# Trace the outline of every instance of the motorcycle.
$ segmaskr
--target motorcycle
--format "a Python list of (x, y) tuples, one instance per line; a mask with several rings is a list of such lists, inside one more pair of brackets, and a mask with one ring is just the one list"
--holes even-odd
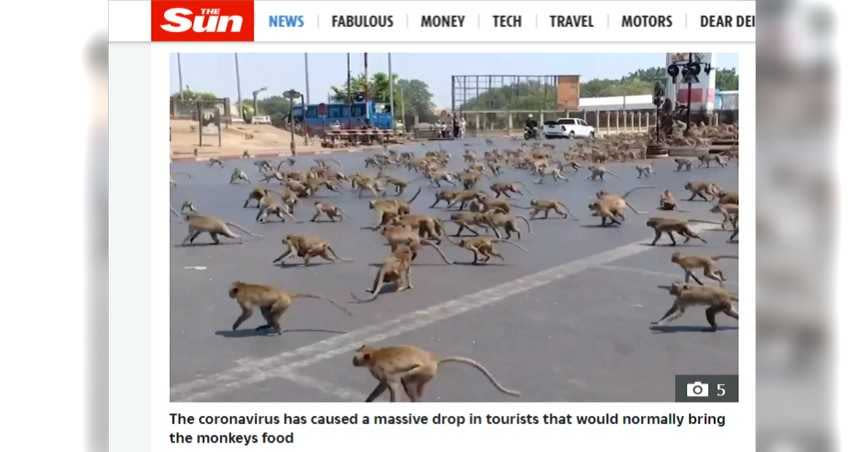
[(524, 133), (524, 140), (534, 139), (538, 139), (537, 129), (534, 127), (526, 127)]

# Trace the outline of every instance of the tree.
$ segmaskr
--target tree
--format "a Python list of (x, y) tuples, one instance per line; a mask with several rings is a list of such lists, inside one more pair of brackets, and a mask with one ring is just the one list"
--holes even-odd
[(186, 88), (181, 94), (177, 92), (172, 94), (171, 97), (176, 98), (182, 97), (186, 101), (209, 100), (217, 99), (217, 96), (210, 92), (193, 91), (188, 88)]
[(739, 89), (739, 81), (738, 74), (735, 68), (728, 69), (718, 69), (716, 75), (716, 89), (722, 91), (734, 91)]
[[(432, 95), (429, 91), (428, 86), (424, 81), (400, 79), (393, 73), (394, 87), (393, 104), (397, 117), (401, 116), (404, 99), (406, 120), (411, 119), (410, 123), (413, 124), (415, 116), (422, 121), (432, 121), (436, 118), (433, 112), (435, 106), (432, 101)], [(357, 95), (369, 92), (370, 98), (379, 103), (390, 104), (390, 82), (386, 73), (378, 72), (370, 76), (369, 86), (367, 85), (365, 76), (361, 74), (353, 78), (351, 84), (351, 99), (356, 102)], [(348, 87), (345, 83), (343, 86), (331, 86), (332, 94), (331, 101), (341, 103), (348, 102)]]

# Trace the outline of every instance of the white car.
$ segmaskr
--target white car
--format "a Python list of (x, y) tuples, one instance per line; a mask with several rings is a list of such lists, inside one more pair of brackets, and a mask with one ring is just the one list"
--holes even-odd
[(547, 138), (557, 137), (574, 138), (593, 138), (595, 135), (595, 128), (587, 124), (583, 119), (577, 118), (562, 118), (555, 121), (546, 121), (543, 126), (543, 135)]

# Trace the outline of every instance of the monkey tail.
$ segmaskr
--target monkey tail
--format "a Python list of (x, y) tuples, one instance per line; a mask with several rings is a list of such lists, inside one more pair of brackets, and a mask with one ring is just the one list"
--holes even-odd
[(643, 211), (639, 211), (632, 205), (627, 201), (625, 201), (627, 206), (638, 215), (644, 215), (648, 213), (649, 212)]
[(524, 216), (519, 215), (519, 216), (514, 217), (517, 218), (522, 219), (526, 224), (528, 229), (528, 233), (533, 233), (532, 227), (530, 221)]
[(719, 222), (706, 220), (693, 219), (689, 219), (688, 218), (687, 223), (694, 223), (711, 224), (720, 226), (723, 223)]
[[(430, 241), (425, 239), (420, 240), (421, 245), (427, 245), (431, 247), (436, 250), (441, 257), (445, 262), (446, 264), (451, 265), (453, 262), (449, 260), (447, 256), (443, 252), (438, 245)], [(450, 239), (445, 234), (444, 236), (452, 243), (456, 244)]]
[[(411, 204), (420, 194), (422, 190), (422, 187), (418, 187), (417, 191), (416, 192), (410, 200), (408, 200), (408, 204)], [(412, 181), (408, 182), (410, 183), (418, 180), (422, 178), (417, 178)]]
[(349, 316), (353, 316), (353, 313), (346, 308), (335, 301), (331, 299), (326, 298), (311, 294), (294, 293), (296, 294), (289, 294), (294, 298), (306, 298), (319, 300), (323, 300), (328, 302)]
[(509, 205), (512, 207), (520, 209), (528, 210), (532, 207), (528, 206), (522, 206), (510, 203)]
[(528, 252), (528, 250), (522, 246), (515, 243), (511, 241), (503, 239), (500, 239), (496, 242), (501, 243), (508, 244), (517, 248), (526, 253)]
[(714, 261), (717, 261), (723, 259), (729, 259), (738, 260), (739, 257), (735, 255), (723, 255), (719, 256), (714, 256), (710, 258)]
[(617, 178), (619, 178), (621, 177), (611, 171), (607, 170), (605, 170), (605, 172)]
[(519, 184), (524, 191), (530, 195), (533, 196), (533, 192), (527, 187), (527, 185), (520, 181), (514, 181), (513, 184)]
[(625, 193), (622, 197), (624, 199), (628, 197), (631, 194), (639, 190), (646, 189), (655, 189), (658, 187), (652, 186), (640, 186), (633, 188)]
[(331, 253), (335, 259), (340, 261), (343, 262), (353, 262), (354, 260), (355, 259), (347, 258), (343, 258), (337, 255), (337, 254), (334, 250), (329, 244), (327, 248)]
[(472, 359), (464, 357), (446, 357), (448, 358), (443, 358), (438, 361), (439, 365), (446, 362), (453, 362), (467, 364), (475, 368), (484, 374), (491, 383), (501, 392), (505, 394), (517, 397), (521, 396), (520, 392), (511, 390), (502, 386), (486, 368), (476, 361)]
[(232, 222), (224, 222), (229, 226), (230, 226), (234, 227), (251, 236), (257, 238), (263, 238), (263, 236), (251, 232), (237, 224)]

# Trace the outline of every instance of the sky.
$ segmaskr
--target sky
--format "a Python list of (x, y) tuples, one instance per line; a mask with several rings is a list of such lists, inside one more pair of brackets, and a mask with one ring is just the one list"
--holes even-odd
[[(594, 78), (618, 78), (636, 70), (665, 65), (665, 53), (637, 54), (608, 53), (598, 54), (438, 54), (427, 53), (423, 54), (392, 54), (393, 73), (404, 79), (420, 79), (427, 83), (436, 106), (449, 109), (451, 101), (451, 74), (495, 74), (516, 75), (579, 74), (583, 83)], [(242, 99), (252, 98), (252, 91), (265, 86), (269, 89), (259, 95), (260, 99), (281, 93), (289, 88), (305, 92), (304, 54), (238, 53)], [(183, 83), (192, 90), (212, 92), (219, 97), (229, 97), (234, 102), (237, 96), (234, 53), (181, 53)], [(309, 103), (326, 102), (331, 86), (346, 84), (346, 53), (316, 53), (308, 55), (310, 79)], [(387, 54), (369, 54), (369, 73), (387, 72)], [(737, 54), (715, 54), (715, 67), (734, 68), (738, 65)], [(170, 61), (171, 81), (171, 94), (179, 91), (177, 55), (173, 54)], [(363, 53), (352, 53), (351, 59), (352, 75), (363, 72)]]

